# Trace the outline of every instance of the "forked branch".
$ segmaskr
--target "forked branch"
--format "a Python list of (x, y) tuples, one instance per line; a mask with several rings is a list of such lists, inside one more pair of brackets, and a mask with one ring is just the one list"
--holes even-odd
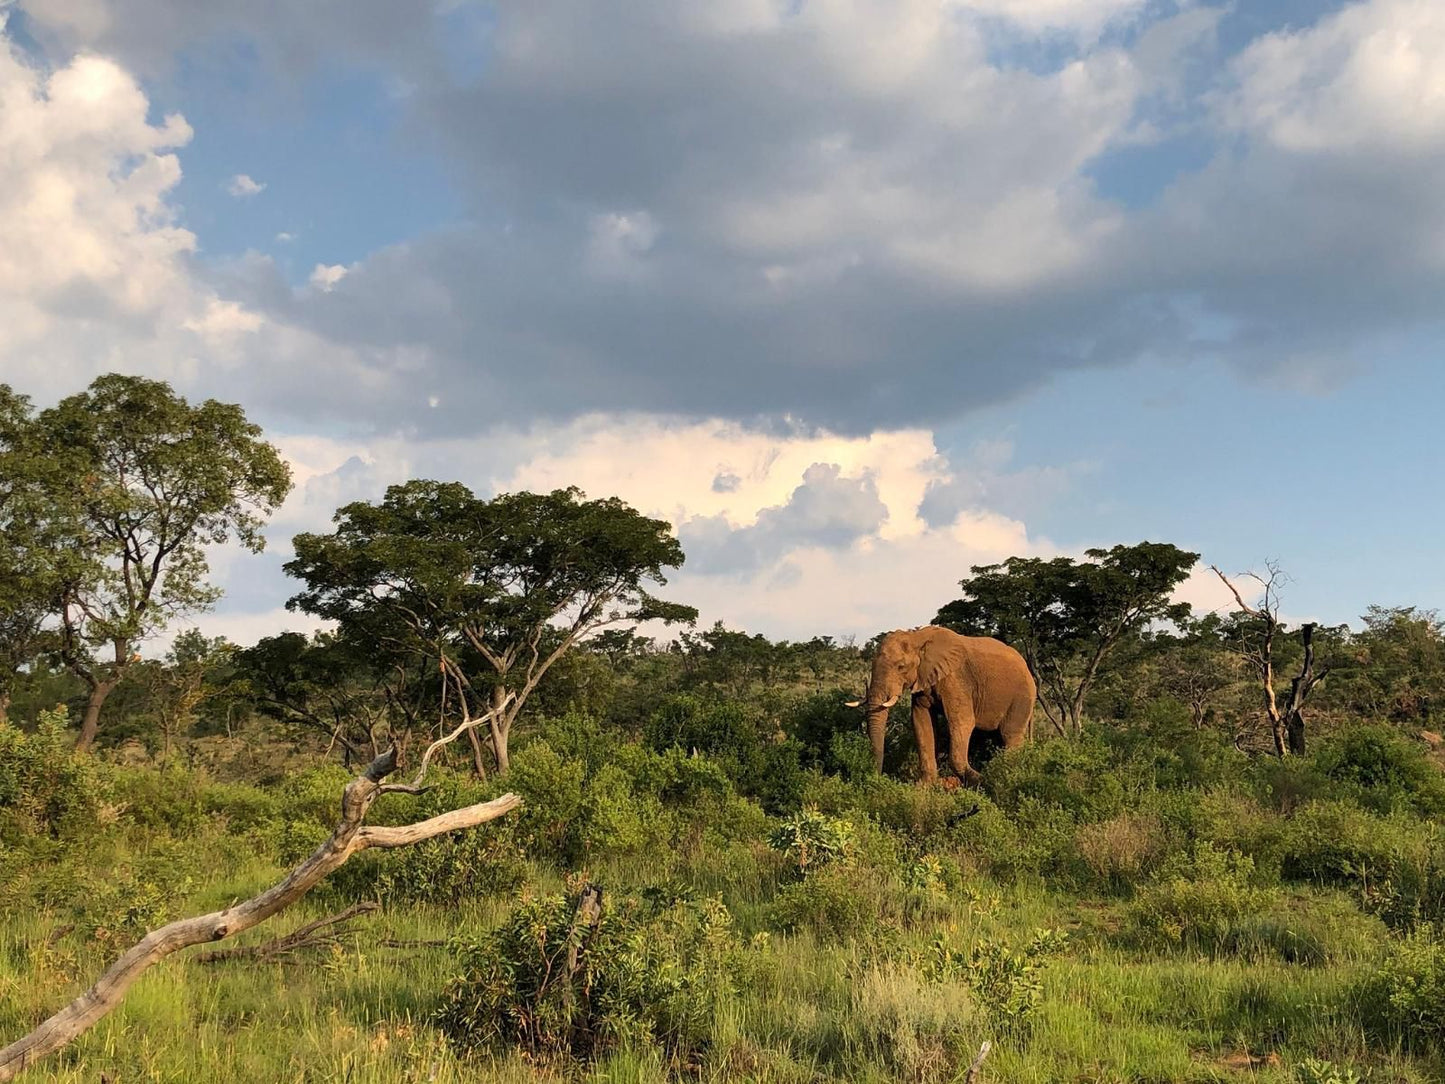
[[(475, 827), (502, 816), (521, 805), (520, 797), (510, 793), (491, 801), (455, 810), (412, 825), (397, 827), (366, 827), (362, 824), (372, 804), (389, 789), (382, 781), (398, 767), (395, 748), (382, 754), (345, 787), (341, 800), (341, 819), (330, 837), (280, 882), (254, 897), (221, 911), (177, 921), (151, 932), (113, 964), (92, 987), (25, 1036), (0, 1050), (0, 1084), (9, 1081), (37, 1061), (67, 1045), (114, 1009), (140, 975), (154, 963), (186, 947), (223, 940), (253, 927), (297, 902), (324, 878), (356, 854), (373, 847), (390, 848), (414, 844), (453, 831)], [(434, 743), (426, 752), (414, 788), (419, 785), (431, 753), (461, 734), (460, 730)], [(485, 716), (471, 721), (474, 726), (486, 720)]]

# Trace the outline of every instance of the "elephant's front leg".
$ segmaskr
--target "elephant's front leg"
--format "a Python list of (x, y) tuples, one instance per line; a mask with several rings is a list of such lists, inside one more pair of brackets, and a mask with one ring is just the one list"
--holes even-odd
[(934, 729), (932, 714), (933, 698), (926, 692), (920, 692), (913, 696), (911, 707), (911, 716), (915, 734), (920, 764), (920, 782), (924, 784), (936, 783), (938, 779)]
[(938, 692), (947, 719), (950, 745), (949, 753), (950, 763), (962, 782), (969, 785), (977, 785), (981, 780), (980, 774), (971, 767), (968, 758), (968, 749), (975, 722), (972, 699), (968, 692), (957, 679), (951, 678), (939, 683)]

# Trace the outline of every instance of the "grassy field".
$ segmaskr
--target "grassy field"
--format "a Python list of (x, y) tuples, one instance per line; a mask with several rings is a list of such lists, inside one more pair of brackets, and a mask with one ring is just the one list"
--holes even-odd
[[(1432, 919), (1440, 882), (1430, 782), (1381, 808), (1369, 786), (1272, 807), (1248, 778), (1208, 786), (1153, 765), (1147, 783), (1133, 753), (1049, 743), (988, 767), (986, 794), (927, 792), (888, 781), (809, 775), (798, 808), (767, 813), (699, 759), (612, 747), (577, 777), (565, 730), (520, 751), (512, 782), (529, 801), (512, 823), (409, 853), (359, 858), (303, 904), (242, 940), (256, 944), (360, 899), (380, 898), (384, 908), (355, 922), (344, 942), (279, 961), (202, 963), (182, 953), (151, 970), (109, 1019), (23, 1080), (72, 1082), (189, 1081), (946, 1081), (959, 1079), (983, 1041), (993, 1042), (984, 1081), (1440, 1081), (1438, 1008), (1445, 1008), (1445, 972)], [(0, 840), (0, 1040), (17, 1037), (76, 993), (143, 930), (168, 918), (218, 908), (265, 887), (322, 835), (345, 774), (333, 766), (312, 768), (265, 787), (219, 781), (200, 772), (79, 765), (11, 729), (8, 752), (19, 765)], [(649, 1033), (620, 999), (592, 1009), (619, 1038), (574, 1057), (519, 1038), (467, 1046), (439, 1023), (486, 984), (457, 985), (468, 950), (527, 901), (561, 907), (583, 877), (604, 886), (617, 941), (647, 990), (666, 988), (678, 1021)], [(385, 816), (400, 821), (488, 791), (457, 776), (423, 799), (397, 798)], [(522, 964), (508, 986), (484, 1005), (525, 1003)], [(597, 989), (632, 989), (596, 959)], [(1106, 780), (1084, 756), (1112, 758)]]

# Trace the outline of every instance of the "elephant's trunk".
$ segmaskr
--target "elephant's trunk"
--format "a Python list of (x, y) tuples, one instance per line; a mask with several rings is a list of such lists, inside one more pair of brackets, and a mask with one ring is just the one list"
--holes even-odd
[(875, 771), (882, 773), (884, 757), (884, 742), (885, 728), (889, 709), (881, 704), (876, 707), (870, 705), (867, 711), (867, 729), (872, 751)]
[(892, 670), (881, 665), (877, 665), (869, 685), (865, 701), (866, 722), (876, 771), (881, 772), (883, 767), (885, 731), (889, 710), (899, 699), (902, 691), (901, 682)]

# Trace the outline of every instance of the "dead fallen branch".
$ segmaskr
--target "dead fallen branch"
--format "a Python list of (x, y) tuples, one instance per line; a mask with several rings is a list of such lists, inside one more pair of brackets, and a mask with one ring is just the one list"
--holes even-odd
[[(443, 814), (415, 824), (396, 827), (366, 827), (363, 822), (373, 803), (385, 793), (418, 793), (433, 752), (461, 735), (463, 726), (431, 745), (422, 758), (419, 772), (410, 784), (387, 784), (382, 781), (399, 767), (395, 748), (379, 756), (345, 788), (341, 800), (341, 818), (331, 836), (279, 883), (250, 899), (220, 911), (173, 922), (150, 933), (117, 960), (92, 987), (25, 1036), (0, 1050), (0, 1084), (11, 1080), (28, 1067), (74, 1040), (115, 1008), (141, 973), (163, 958), (192, 945), (223, 940), (248, 930), (297, 902), (318, 883), (354, 855), (372, 848), (391, 848), (415, 844), (449, 832), (476, 827), (509, 813), (520, 805), (520, 798), (513, 794)], [(487, 720), (485, 716), (467, 721), (473, 727)]]
[(991, 1049), (991, 1041), (984, 1041), (981, 1045), (980, 1050), (968, 1069), (964, 1079), (964, 1084), (976, 1084), (980, 1079), (980, 1074), (983, 1064)]
[(356, 904), (339, 913), (315, 920), (286, 935), (257, 945), (241, 946), (197, 954), (195, 958), (198, 962), (209, 963), (240, 959), (253, 959), (270, 960), (305, 949), (340, 944), (340, 931), (336, 928), (360, 916), (373, 913), (381, 907), (379, 903), (368, 901)]

